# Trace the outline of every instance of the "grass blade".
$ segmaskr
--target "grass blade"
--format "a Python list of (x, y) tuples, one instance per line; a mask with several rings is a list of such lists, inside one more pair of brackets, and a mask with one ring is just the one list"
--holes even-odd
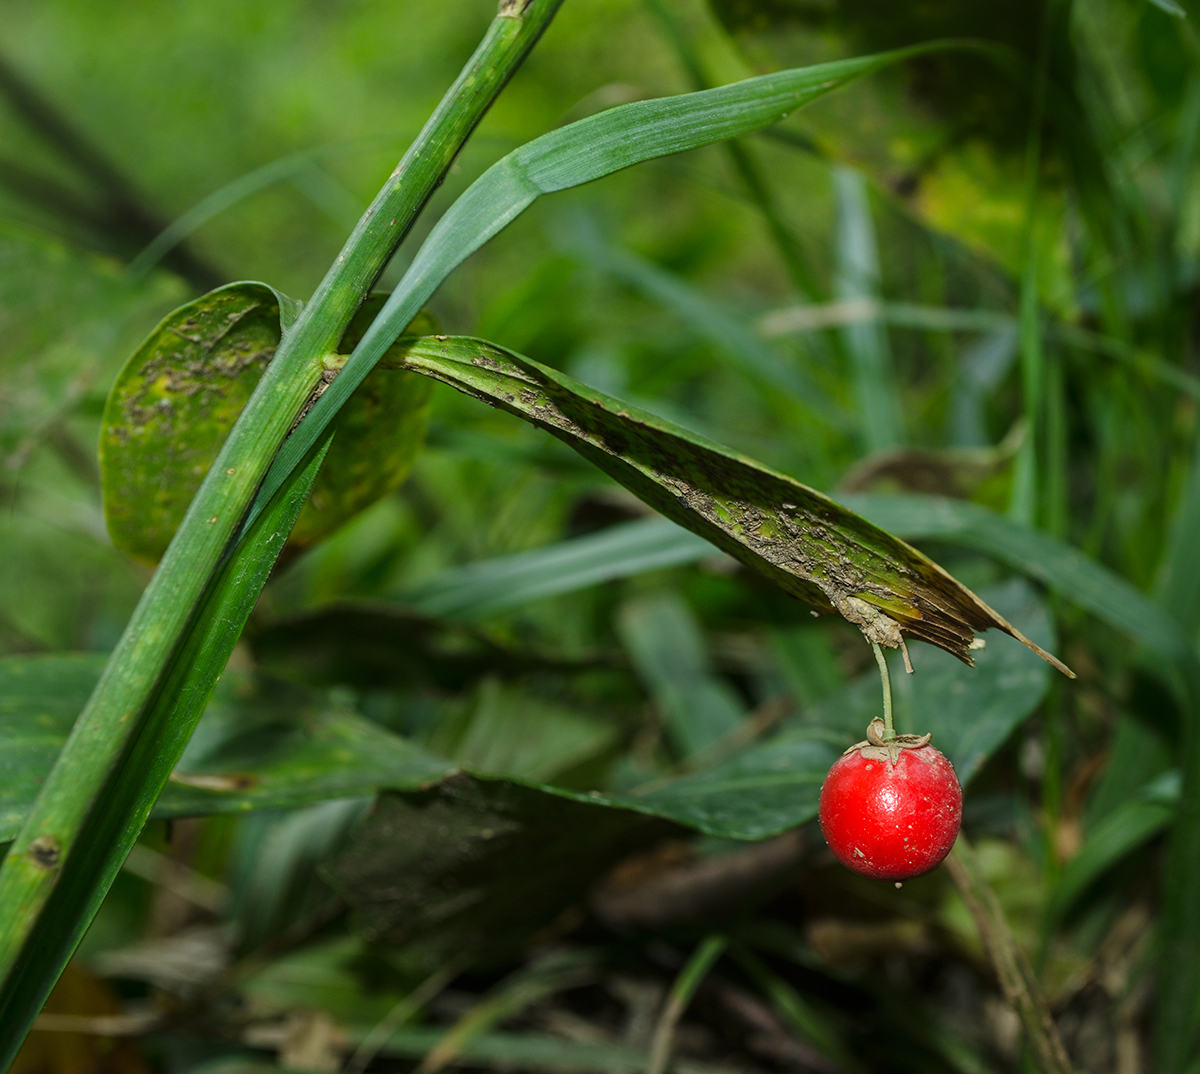
[[(892, 366), (890, 349), (884, 325), (877, 312), (872, 316), (846, 325), (842, 330), (845, 349), (851, 360), (859, 414), (862, 444), (867, 453), (885, 451), (900, 445), (904, 441), (902, 411)], [(880, 266), (866, 183), (861, 174), (853, 169), (838, 166), (833, 172), (837, 203), (837, 222), (835, 252), (837, 297), (842, 304), (859, 303), (878, 311), (880, 303)]]
[(946, 863), (953, 879), (974, 918), (983, 943), (991, 959), (1005, 997), (1019, 1015), (1034, 1062), (1041, 1074), (1072, 1074), (1072, 1068), (1044, 997), (1027, 959), (1016, 943), (998, 900), (981, 872), (970, 847), (961, 834)]
[[(329, 444), (328, 437), (288, 487), (281, 490), (235, 555), (226, 562), (147, 713), (96, 799), (76, 830), (76, 852), (52, 862), (56, 881), (44, 903), (26, 904), (20, 932), (10, 926), (4, 937), (12, 947), (8, 971), (0, 985), (0, 1069), (6, 1069), (50, 991), (94, 917), (176, 765), (267, 578), (306, 499)], [(21, 859), (23, 841), (27, 846), (31, 824), (27, 821), (4, 864), (43, 865), (53, 844), (44, 834)], [(62, 770), (61, 755), (45, 785)], [(33, 806), (34, 814), (45, 798), (45, 790)], [(74, 732), (62, 752), (71, 748)], [(36, 860), (40, 845), (44, 861)]]
[(627, 602), (618, 612), (618, 633), (635, 668), (647, 687), (665, 721), (667, 732), (680, 758), (687, 759), (712, 748), (743, 725), (747, 712), (728, 684), (713, 675), (702, 634), (694, 614), (678, 594), (665, 591)]
[(653, 1034), (646, 1074), (664, 1074), (668, 1066), (677, 1025), (695, 993), (727, 946), (727, 939), (719, 934), (708, 937), (698, 946), (673, 983)]
[[(323, 357), (334, 350), (349, 322), (475, 126), (556, 12), (561, 0), (505, 0), (481, 44), (354, 231), (315, 294), (286, 335), (202, 485), (48, 779), (25, 826), (0, 869), (0, 1032), (6, 1048), (15, 1048), (106, 889), (139, 826), (131, 821), (153, 804), (152, 782), (137, 782), (155, 767), (139, 751), (157, 752), (157, 737), (145, 738), (148, 726), (173, 743), (186, 729), (171, 720), (175, 698), (162, 690), (185, 688), (206, 698), (213, 682), (198, 674), (183, 682), (163, 675), (180, 648), (234, 536), (238, 532), (270, 461), (312, 393)], [(124, 796), (114, 845), (80, 837), (83, 831), (104, 829), (110, 805), (106, 785)], [(300, 487), (297, 481), (280, 481), (258, 502), (258, 514), (273, 514), (277, 491)], [(141, 760), (131, 780), (111, 782), (130, 746)], [(293, 469), (306, 464), (325, 437), (322, 430), (293, 459)], [(78, 867), (81, 880), (63, 885), (63, 878)], [(30, 960), (26, 952), (43, 951), (41, 960)], [(187, 713), (190, 698), (182, 697), (179, 708)], [(245, 595), (252, 603), (262, 585), (257, 587)], [(79, 851), (86, 860), (72, 864)]]
[(505, 157), (476, 180), (435, 226), (386, 305), (341, 372), (276, 458), (260, 496), (269, 496), (424, 303), (451, 271), (525, 210), (541, 195), (574, 187), (650, 159), (705, 146), (768, 126), (800, 107), (866, 74), (930, 51), (964, 46), (958, 43), (936, 42), (882, 54), (773, 73), (715, 89), (616, 107), (541, 136)]
[(588, 235), (584, 245), (589, 262), (624, 280), (641, 293), (677, 315), (690, 330), (705, 339), (720, 353), (756, 380), (773, 390), (782, 391), (803, 406), (806, 417), (840, 429), (851, 428), (840, 407), (796, 365), (792, 357), (779, 353), (755, 337), (750, 328), (723, 310), (707, 295), (691, 284), (645, 259), (625, 250), (620, 250), (603, 243), (598, 236)]
[(1071, 908), (1076, 899), (1107, 870), (1167, 827), (1176, 813), (1180, 790), (1179, 772), (1174, 769), (1147, 786), (1137, 799), (1122, 804), (1105, 817), (1090, 831), (1081, 850), (1064, 868), (1054, 889), (1047, 917), (1049, 925), (1057, 924)]
[(620, 524), (596, 533), (527, 552), (482, 561), (443, 571), (422, 583), (396, 594), (395, 598), (427, 615), (469, 619), (520, 606), (531, 601), (568, 593), (617, 578), (679, 565), (720, 553), (708, 542), (660, 517)]

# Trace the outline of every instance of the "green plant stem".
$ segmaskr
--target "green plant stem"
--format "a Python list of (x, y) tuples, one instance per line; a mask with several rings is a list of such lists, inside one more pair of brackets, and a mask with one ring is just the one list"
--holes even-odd
[(1072, 1068), (1047, 1004), (1027, 958), (1018, 946), (995, 894), (981, 872), (972, 849), (961, 833), (946, 863), (953, 880), (974, 919), (985, 949), (991, 961), (1006, 999), (1019, 1015), (1036, 1068), (1042, 1074), (1072, 1074)]
[(185, 642), (175, 655), (133, 739), (104, 787), (103, 808), (88, 813), (77, 840), (78, 850), (65, 861), (60, 878), (33, 927), (29, 939), (0, 984), (0, 1070), (6, 1069), (48, 994), (94, 916), (177, 763), (208, 700), (213, 683), (224, 668), (243, 627), (305, 501), (333, 436), (329, 433), (313, 451), (288, 485), (274, 498), (234, 553), (224, 562), (192, 624)]
[(146, 709), (201, 600), (270, 463), (320, 378), (323, 356), (335, 350), (345, 328), (479, 120), (555, 14), (562, 0), (505, 0), (481, 44), (360, 221), (318, 289), (282, 343), (202, 485), (32, 809), (28, 819), (0, 869), (0, 972), (7, 978), (56, 885), (97, 802), (125, 750), (143, 725)]
[(884, 740), (896, 738), (893, 720), (893, 708), (890, 675), (886, 659), (878, 643), (871, 642), (873, 652), (880, 670), (882, 690), (884, 721), (885, 725)]
[(711, 935), (700, 944), (674, 981), (654, 1031), (646, 1074), (664, 1074), (669, 1063), (677, 1024), (706, 976), (726, 948), (727, 939), (720, 935)]

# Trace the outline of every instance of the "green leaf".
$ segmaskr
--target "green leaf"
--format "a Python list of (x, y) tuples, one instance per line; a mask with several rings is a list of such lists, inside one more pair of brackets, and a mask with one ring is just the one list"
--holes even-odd
[(105, 657), (91, 654), (0, 658), (0, 842), (10, 841), (19, 829), (29, 805), (58, 753), (70, 728), (91, 692), (105, 663)]
[[(400, 789), (421, 787), (448, 775), (453, 766), (312, 692), (275, 681), (255, 681), (246, 675), (225, 674), (153, 813), (160, 818), (300, 807), (329, 799), (369, 796), (382, 787)], [(0, 658), (0, 841), (11, 841), (105, 664), (104, 657), (84, 653)]]
[(488, 677), (481, 683), (462, 720), (442, 718), (425, 743), (438, 754), (472, 771), (546, 781), (612, 747), (617, 735), (615, 726), (546, 700)]
[(447, 775), (453, 766), (350, 711), (306, 690), (275, 681), (252, 682), (249, 677), (225, 674), (155, 810), (158, 816), (188, 816), (251, 810), (296, 808), (331, 799), (369, 796), (381, 788), (404, 789), (425, 786)]
[(512, 951), (584, 893), (601, 874), (632, 850), (677, 829), (633, 812), (591, 803), (586, 796), (549, 797), (541, 786), (463, 776), (452, 777), (428, 791), (408, 795), (382, 794), (343, 852), (329, 868), (328, 879), (357, 910), (368, 937), (399, 943), (416, 939), (447, 954), (474, 949), (497, 955)]
[(824, 608), (833, 608), (883, 645), (898, 646), (901, 631), (933, 643), (969, 663), (974, 631), (996, 627), (1018, 638), (1063, 671), (1070, 672), (924, 555), (811, 488), (673, 425), (592, 390), (551, 369), (484, 341), (455, 337), (428, 337), (407, 341), (388, 361), (426, 374), (533, 423), (557, 436), (660, 512), (770, 578), (786, 592)]
[(449, 273), (544, 194), (576, 187), (646, 160), (705, 146), (771, 125), (798, 108), (862, 76), (911, 57), (952, 47), (980, 48), (972, 44), (935, 42), (877, 55), (777, 72), (710, 90), (629, 104), (608, 110), (543, 135), (502, 158), (469, 187), (432, 230), (391, 297), (350, 358), (341, 374), (279, 453), (260, 492), (260, 499), (269, 498), (350, 396)]
[(117, 546), (144, 561), (157, 562), (173, 536), (188, 505), (279, 343), (282, 319), (294, 320), (299, 306), (264, 284), (235, 282), (175, 310), (162, 321), (128, 360), (111, 389), (102, 420), (100, 455), (105, 513), (110, 535)]
[(487, 675), (514, 677), (545, 670), (574, 671), (596, 666), (594, 661), (555, 658), (539, 652), (503, 646), (482, 631), (451, 622), (435, 621), (380, 604), (347, 602), (273, 623), (252, 632), (249, 639), (257, 661), (267, 670), (282, 677), (316, 685), (347, 685), (368, 690), (387, 685), (408, 691), (433, 684), (439, 691), (460, 693)]
[(443, 571), (425, 581), (395, 594), (398, 600), (427, 615), (460, 618), (480, 617), (539, 599), (567, 593), (616, 578), (678, 565), (718, 553), (711, 544), (663, 519), (653, 518), (615, 525), (603, 531), (528, 552), (499, 557)]
[(1054, 924), (1061, 920), (1084, 891), (1106, 871), (1132, 852), (1168, 827), (1177, 813), (1181, 782), (1179, 770), (1171, 770), (1147, 785), (1138, 797), (1121, 805), (1105, 816), (1090, 830), (1080, 851), (1064, 868), (1053, 891), (1047, 914), (1048, 923)]
[[(243, 281), (220, 288), (170, 313), (126, 362), (111, 391), (104, 412), (100, 448), (105, 515), (114, 544), (145, 562), (158, 562), (225, 439), (259, 381), (284, 332), (298, 315), (299, 304), (264, 284)], [(407, 475), (424, 440), (430, 386), (413, 376), (380, 372), (367, 380), (338, 419), (338, 435), (294, 532), (293, 543), (309, 546), (400, 484)], [(377, 295), (366, 303), (347, 332), (343, 345), (351, 349), (385, 299)], [(434, 331), (432, 320), (424, 315), (418, 318), (421, 331)]]
[[(892, 449), (904, 441), (902, 409), (893, 371), (890, 348), (885, 325), (876, 312), (874, 317), (846, 325), (842, 330), (845, 349), (852, 363), (862, 445), (870, 453)], [(832, 171), (837, 202), (836, 257), (836, 292), (839, 302), (860, 304), (877, 309), (880, 303), (880, 265), (866, 182), (860, 172), (840, 165)]]
[(629, 657), (649, 691), (665, 721), (668, 734), (681, 759), (694, 756), (715, 745), (743, 724), (746, 709), (728, 684), (712, 673), (699, 623), (686, 603), (675, 593), (661, 592), (627, 602), (619, 611), (617, 627)]

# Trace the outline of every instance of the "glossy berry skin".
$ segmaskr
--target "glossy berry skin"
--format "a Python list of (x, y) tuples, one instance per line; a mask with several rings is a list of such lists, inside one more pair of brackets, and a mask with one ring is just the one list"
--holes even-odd
[(840, 862), (855, 872), (874, 879), (900, 881), (922, 875), (939, 865), (952, 848), (961, 824), (962, 793), (952, 765), (941, 752), (929, 744), (914, 748), (900, 748), (895, 765), (890, 764), (885, 748), (856, 749), (842, 756), (831, 768), (821, 789), (819, 809), (820, 826), (827, 842)]

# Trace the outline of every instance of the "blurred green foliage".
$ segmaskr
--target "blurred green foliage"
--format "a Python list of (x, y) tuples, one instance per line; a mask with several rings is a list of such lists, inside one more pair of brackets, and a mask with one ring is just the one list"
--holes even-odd
[[(630, 555), (646, 508), (553, 439), (438, 385), (426, 445), (408, 481), (276, 571), (192, 752), (205, 783), (178, 781), (176, 799), (245, 792), (234, 815), (153, 822), (76, 960), (96, 987), (64, 1014), (151, 1013), (139, 1045), (100, 1069), (185, 1071), (268, 1059), (290, 1069), (333, 1070), (361, 1045), (373, 1071), (406, 1070), (483, 1003), (509, 1012), (498, 1027), (477, 1016), (470, 1065), (609, 1072), (643, 1066), (664, 990), (705, 934), (720, 928), (733, 942), (679, 1027), (675, 1069), (1015, 1071), (1023, 1061), (1011, 1017), (981, 959), (966, 909), (942, 873), (887, 891), (836, 870), (808, 826), (802, 843), (734, 844), (718, 836), (768, 833), (811, 815), (812, 780), (878, 704), (870, 654), (855, 631), (775, 592), (714, 550)], [(638, 0), (571, 0), (473, 138), (381, 284), (393, 283), (440, 212), (492, 161), (532, 136), (615, 104), (782, 68), (944, 36), (980, 37), (1008, 47), (1013, 66), (948, 54), (864, 81), (741, 145), (755, 173), (717, 147), (654, 162), (540, 203), (455, 273), (430, 304), (444, 330), (493, 340), (829, 491), (940, 494), (1005, 511), (1021, 437), (1034, 436), (1036, 524), (1127, 583), (1178, 621), (1177, 652), (1193, 652), (1199, 608), (1196, 355), (1200, 99), (1193, 12), (1132, 0), (1023, 3), (1017, 7), (796, 0), (680, 0), (661, 15)], [(105, 399), (125, 359), (165, 313), (217, 282), (259, 278), (291, 295), (309, 295), (352, 225), (477, 41), (493, 5), (485, 0), (136, 4), (9, 0), (0, 77), (0, 647), (6, 674), (64, 659), (63, 686), (114, 643), (147, 575), (106, 536), (95, 451)], [(971, 774), (965, 821), (1020, 942), (1034, 960), (1076, 1068), (1107, 1072), (1121, 1055), (1147, 1062), (1154, 994), (1151, 936), (1162, 908), (1163, 833), (1179, 803), (1181, 700), (1162, 684), (1163, 661), (1063, 595), (1048, 599), (1012, 578), (1018, 559), (931, 530), (923, 546), (961, 580), (1058, 643), (1080, 684), (1052, 683), (993, 640), (977, 675), (937, 653), (916, 652), (911, 684), (894, 668), (902, 720), (927, 731)], [(5, 820), (14, 824), (70, 717), (12, 687), (0, 707)], [(1030, 412), (1014, 318), (1032, 264), (1044, 362), (1037, 411)], [(549, 947), (594, 968), (526, 994), (521, 963)], [(758, 818), (764, 801), (784, 819), (773, 826), (694, 824), (716, 790)], [(28, 1052), (15, 1069), (73, 1072), (68, 1055), (108, 1055), (93, 1033), (75, 1051)], [(171, 220), (195, 227), (157, 266), (138, 256)], [(256, 803), (249, 789), (283, 764), (298, 796)], [(930, 310), (969, 312), (991, 328), (936, 327)], [(510, 913), (501, 954), (478, 960), (498, 934), (490, 898)], [(629, 802), (717, 835), (641, 819)], [(328, 779), (319, 752), (331, 742), (345, 782)], [(382, 910), (390, 899), (423, 928), (406, 931)], [(386, 806), (362, 821), (371, 789), (390, 788)], [(362, 940), (365, 918), (392, 936)], [(457, 979), (436, 978), (446, 949)]]

